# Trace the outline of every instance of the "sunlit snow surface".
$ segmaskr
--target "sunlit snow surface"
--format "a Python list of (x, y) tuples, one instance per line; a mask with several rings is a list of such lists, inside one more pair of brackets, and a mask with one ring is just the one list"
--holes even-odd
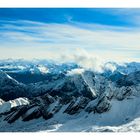
[(11, 108), (23, 105), (28, 105), (29, 104), (29, 100), (26, 98), (18, 98), (14, 100), (12, 100), (5, 102), (0, 101), (0, 113), (1, 113), (5, 112), (10, 111)]
[(20, 119), (13, 123), (12, 125), (7, 123), (6, 121), (3, 121), (3, 117), (1, 118), (0, 123), (0, 131), (2, 132), (4, 131), (9, 132), (43, 132), (41, 131), (53, 132), (57, 131), (58, 132), (128, 132), (132, 131), (135, 132), (140, 131), (140, 112), (139, 108), (140, 104), (140, 97), (131, 97), (133, 98), (123, 100), (123, 101), (112, 100), (111, 104), (112, 108), (107, 112), (100, 114), (94, 114), (93, 112), (89, 114), (84, 111), (84, 109), (81, 113), (74, 115), (70, 115), (63, 113), (63, 112), (67, 106), (67, 105), (63, 106), (59, 112), (54, 115), (54, 117), (48, 120), (45, 120), (42, 118), (37, 119), (26, 122), (21, 121)]

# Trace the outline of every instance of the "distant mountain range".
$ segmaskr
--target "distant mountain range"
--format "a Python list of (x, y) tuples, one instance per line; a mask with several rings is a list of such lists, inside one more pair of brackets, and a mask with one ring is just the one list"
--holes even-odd
[[(59, 63), (42, 60), (27, 61), (23, 60), (0, 60), (0, 99), (0, 131), (125, 131), (127, 127), (122, 127), (126, 124), (131, 125), (130, 122), (132, 122), (140, 117), (139, 104), (140, 106), (140, 63), (133, 62), (131, 63), (118, 64), (113, 62), (104, 63), (102, 72), (95, 72), (90, 69), (86, 69), (74, 63)], [(132, 131), (139, 131), (139, 129), (135, 127)], [(37, 127), (34, 127), (36, 123)]]

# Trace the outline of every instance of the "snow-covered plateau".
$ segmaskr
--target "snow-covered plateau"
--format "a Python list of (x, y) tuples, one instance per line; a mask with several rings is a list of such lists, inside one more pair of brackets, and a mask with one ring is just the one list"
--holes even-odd
[(113, 62), (105, 63), (102, 67), (102, 71), (98, 72), (91, 69), (87, 69), (73, 63), (66, 63), (58, 64), (44, 60), (24, 61), (26, 60), (13, 60), (9, 59), (0, 61), (0, 132), (38, 132), (42, 131), (53, 132), (55, 131), (60, 132), (131, 132), (140, 132), (140, 63), (136, 62), (120, 64)]

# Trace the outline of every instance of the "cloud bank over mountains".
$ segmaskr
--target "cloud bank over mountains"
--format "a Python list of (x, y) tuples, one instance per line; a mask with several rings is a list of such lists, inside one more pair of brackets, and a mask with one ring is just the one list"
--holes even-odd
[[(0, 20), (0, 53), (1, 59), (12, 58), (22, 58), (31, 59), (35, 58), (44, 59), (50, 59), (55, 61), (66, 62), (76, 62), (87, 67), (95, 67), (93, 62), (97, 63), (98, 67), (104, 62), (109, 61), (125, 62), (136, 61), (140, 61), (140, 55), (139, 57), (140, 47), (140, 29), (138, 24), (139, 20), (135, 21), (133, 19), (139, 19), (139, 10), (127, 9), (107, 9), (104, 14), (104, 9), (94, 9), (95, 18), (99, 17), (100, 22), (85, 22), (78, 20), (74, 17), (69, 15), (65, 15), (68, 21), (60, 23), (58, 22), (41, 21), (25, 20), (18, 19), (14, 20)], [(117, 22), (115, 19), (111, 25), (111, 19), (107, 19), (107, 17), (114, 18), (119, 18), (122, 22), (124, 17), (125, 22), (131, 23), (131, 27), (130, 25), (125, 26), (120, 24), (116, 26)], [(100, 16), (102, 12), (104, 20), (102, 20)], [(87, 11), (92, 13), (92, 9), (87, 9)], [(85, 20), (90, 20), (85, 17)], [(106, 21), (105, 24), (101, 22)], [(91, 16), (91, 21), (93, 20)], [(109, 22), (107, 26), (107, 22)]]

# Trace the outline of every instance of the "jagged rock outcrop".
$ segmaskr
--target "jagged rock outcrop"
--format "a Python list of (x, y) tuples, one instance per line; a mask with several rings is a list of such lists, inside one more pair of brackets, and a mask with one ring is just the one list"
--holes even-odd
[(74, 99), (70, 101), (72, 102), (70, 102), (68, 107), (65, 109), (64, 113), (66, 113), (72, 115), (78, 113), (87, 106), (87, 105), (90, 100), (89, 98), (83, 97), (79, 97), (77, 98), (72, 98)]
[[(35, 97), (32, 101), (31, 99), (30, 104), (25, 105), (17, 106), (11, 109), (8, 113), (2, 115), (6, 116), (4, 120), (8, 122), (8, 123), (12, 123), (21, 118), (22, 121), (28, 121), (42, 117), (46, 120), (47, 120), (53, 117), (56, 113), (60, 111), (60, 110), (64, 105), (67, 106), (63, 112), (61, 113), (65, 113), (71, 115), (77, 114), (81, 112), (83, 110), (87, 111), (87, 112), (102, 113), (110, 109), (110, 104), (106, 96), (100, 99), (98, 99), (98, 98), (94, 100), (92, 100), (89, 98), (83, 96), (79, 97), (74, 97), (68, 102), (63, 101), (63, 98), (61, 97), (55, 96), (57, 97), (52, 97), (51, 95), (47, 94), (39, 97)], [(96, 101), (97, 103), (95, 105), (95, 103)], [(93, 105), (94, 104), (94, 107)]]
[(13, 108), (20, 106), (24, 106), (30, 104), (30, 101), (26, 98), (18, 98), (14, 100), (10, 100), (6, 102), (3, 102), (0, 106), (0, 114), (4, 114), (10, 112), (12, 109), (13, 111)]
[(28, 121), (33, 119), (37, 119), (37, 118), (41, 117), (41, 111), (39, 107), (37, 106), (33, 106), (30, 108), (27, 109), (29, 110), (25, 110), (27, 111), (23, 114), (22, 115), (22, 120), (24, 121)]
[[(26, 85), (26, 88), (30, 94), (29, 99), (25, 98), (16, 99), (12, 101), (11, 100), (7, 102), (0, 100), (0, 111), (1, 115), (6, 119), (3, 119), (9, 123), (13, 123), (20, 118), (23, 121), (29, 121), (33, 119), (37, 119), (41, 117), (46, 120), (50, 119), (56, 115), (62, 108), (63, 110), (61, 113), (62, 116), (66, 114), (70, 115), (74, 115), (78, 114), (83, 111), (89, 113), (93, 112), (94, 113), (98, 113), (100, 114), (108, 111), (112, 108), (111, 100), (118, 100), (120, 101), (132, 96), (136, 96), (139, 95), (140, 88), (139, 81), (139, 72), (127, 75), (125, 75), (126, 79), (130, 79), (126, 81), (135, 81), (133, 85), (129, 85), (125, 86), (124, 85), (118, 86), (117, 81), (118, 80), (112, 81), (100, 74), (95, 74), (91, 71), (84, 71), (81, 73), (75, 74), (69, 74), (48, 79), (46, 81), (33, 84)], [(1, 77), (6, 77), (11, 83), (11, 80), (14, 81), (12, 86), (15, 87), (16, 84), (22, 86), (18, 82), (8, 78), (8, 76), (4, 74), (5, 75)], [(121, 79), (119, 76), (119, 80), (125, 80), (123, 75)], [(7, 82), (7, 87), (9, 84), (11, 88), (11, 86), (9, 82)], [(133, 76), (138, 78), (132, 78)], [(2, 84), (5, 85), (5, 82)], [(11, 95), (11, 91), (9, 94)]]

